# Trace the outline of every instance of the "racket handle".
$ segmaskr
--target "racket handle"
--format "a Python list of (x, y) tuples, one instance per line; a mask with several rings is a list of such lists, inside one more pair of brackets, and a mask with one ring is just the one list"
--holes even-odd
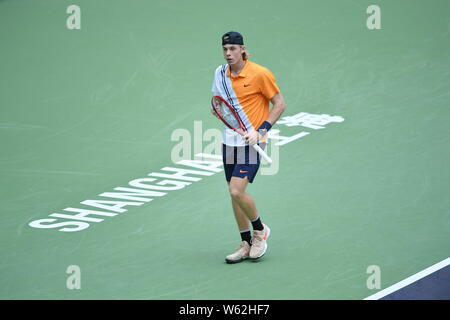
[(272, 160), (266, 153), (258, 144), (254, 144), (253, 147), (260, 155), (262, 157), (263, 157), (266, 162), (270, 164), (272, 163)]

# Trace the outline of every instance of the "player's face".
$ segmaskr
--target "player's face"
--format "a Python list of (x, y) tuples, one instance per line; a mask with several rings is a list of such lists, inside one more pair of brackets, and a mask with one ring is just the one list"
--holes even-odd
[(244, 51), (244, 47), (240, 45), (228, 44), (227, 45), (223, 45), (223, 52), (225, 60), (230, 64), (234, 64), (243, 60), (242, 55)]

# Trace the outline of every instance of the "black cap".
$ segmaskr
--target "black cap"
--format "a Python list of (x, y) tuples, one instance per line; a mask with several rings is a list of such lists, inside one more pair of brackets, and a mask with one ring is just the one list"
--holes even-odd
[(232, 31), (228, 32), (222, 36), (222, 45), (229, 44), (235, 44), (244, 45), (243, 39), (242, 35), (238, 32), (237, 32)]

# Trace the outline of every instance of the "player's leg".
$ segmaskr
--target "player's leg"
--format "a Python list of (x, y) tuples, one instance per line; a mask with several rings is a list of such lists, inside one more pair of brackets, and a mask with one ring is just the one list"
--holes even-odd
[(229, 191), (232, 201), (238, 208), (238, 212), (242, 212), (248, 219), (248, 220), (252, 221), (258, 218), (258, 213), (256, 207), (255, 202), (251, 196), (247, 192), (246, 194), (246, 190), (248, 183), (248, 178), (246, 177), (241, 178), (233, 176), (229, 184)]
[[(233, 202), (237, 203), (249, 220), (253, 222), (259, 218), (254, 199), (246, 192), (247, 184), (252, 183), (258, 171), (260, 164), (259, 158), (257, 152), (250, 146), (245, 147), (242, 147), (237, 150), (236, 159), (237, 163), (231, 174), (229, 186), (229, 192)], [(262, 230), (262, 225), (257, 222), (252, 226), (258, 230)]]
[[(241, 208), (237, 202), (232, 198), (232, 206), (236, 222), (238, 226), (238, 228), (241, 234), (242, 239), (243, 240), (250, 242), (249, 240), (251, 239), (250, 232), (251, 225), (249, 219), (245, 213)], [(245, 236), (248, 231), (249, 237), (250, 238), (245, 238)]]
[(251, 196), (246, 191), (248, 184), (253, 182), (259, 168), (260, 163), (256, 151), (252, 148), (246, 146), (245, 153), (245, 160), (241, 159), (242, 154), (237, 156), (239, 162), (234, 169), (230, 181), (229, 187), (230, 195), (233, 200), (241, 209), (250, 221), (253, 227), (252, 242), (251, 250), (248, 256), (252, 259), (257, 259), (263, 256), (267, 249), (267, 239), (270, 234), (270, 228), (262, 222), (257, 210), (255, 202)]
[[(244, 148), (234, 149), (233, 166), (228, 163), (225, 159), (231, 160), (229, 154), (225, 156), (228, 150), (224, 148), (224, 160), (225, 174), (228, 182), (230, 195), (232, 200), (233, 210), (237, 224), (241, 234), (242, 241), (240, 246), (236, 252), (226, 257), (227, 263), (234, 263), (242, 261), (247, 258), (257, 259), (263, 256), (267, 249), (267, 238), (270, 233), (270, 229), (262, 222), (258, 214), (254, 200), (246, 191), (249, 182), (252, 183), (255, 177), (259, 167), (259, 158), (253, 148), (248, 147)], [(253, 239), (250, 234), (249, 221), (253, 228)], [(252, 239), (252, 247), (248, 246), (249, 239)], [(248, 151), (254, 152), (253, 154)]]
[[(250, 222), (246, 215), (236, 202), (232, 200), (232, 206), (234, 214), (240, 233), (241, 238), (241, 242), (239, 246), (233, 254), (227, 255), (225, 259), (227, 263), (237, 263), (249, 258), (251, 238)], [(229, 187), (230, 183), (231, 177), (236, 165), (236, 156), (235, 147), (230, 147), (223, 145), (223, 157), (225, 176)]]
[(270, 234), (270, 228), (261, 221), (256, 208), (255, 202), (251, 196), (247, 193), (245, 191), (248, 184), (248, 177), (241, 178), (232, 176), (229, 186), (230, 194), (233, 200), (232, 201), (242, 210), (237, 212), (244, 215), (250, 220), (253, 227), (252, 243), (249, 254), (249, 258), (255, 260), (263, 256), (267, 250), (267, 239)]

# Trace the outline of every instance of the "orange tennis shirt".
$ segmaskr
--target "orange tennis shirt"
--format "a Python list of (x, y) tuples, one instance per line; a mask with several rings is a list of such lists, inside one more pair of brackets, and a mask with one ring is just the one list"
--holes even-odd
[[(237, 112), (248, 132), (258, 129), (263, 122), (267, 119), (270, 111), (269, 106), (270, 100), (280, 91), (278, 87), (273, 73), (267, 68), (247, 60), (243, 68), (238, 75), (231, 75), (229, 65), (225, 64), (220, 66), (216, 69), (212, 90), (213, 94), (222, 96), (225, 100), (229, 102)], [(223, 143), (228, 145), (241, 146), (246, 145), (237, 133), (230, 129), (224, 126), (224, 130)]]

